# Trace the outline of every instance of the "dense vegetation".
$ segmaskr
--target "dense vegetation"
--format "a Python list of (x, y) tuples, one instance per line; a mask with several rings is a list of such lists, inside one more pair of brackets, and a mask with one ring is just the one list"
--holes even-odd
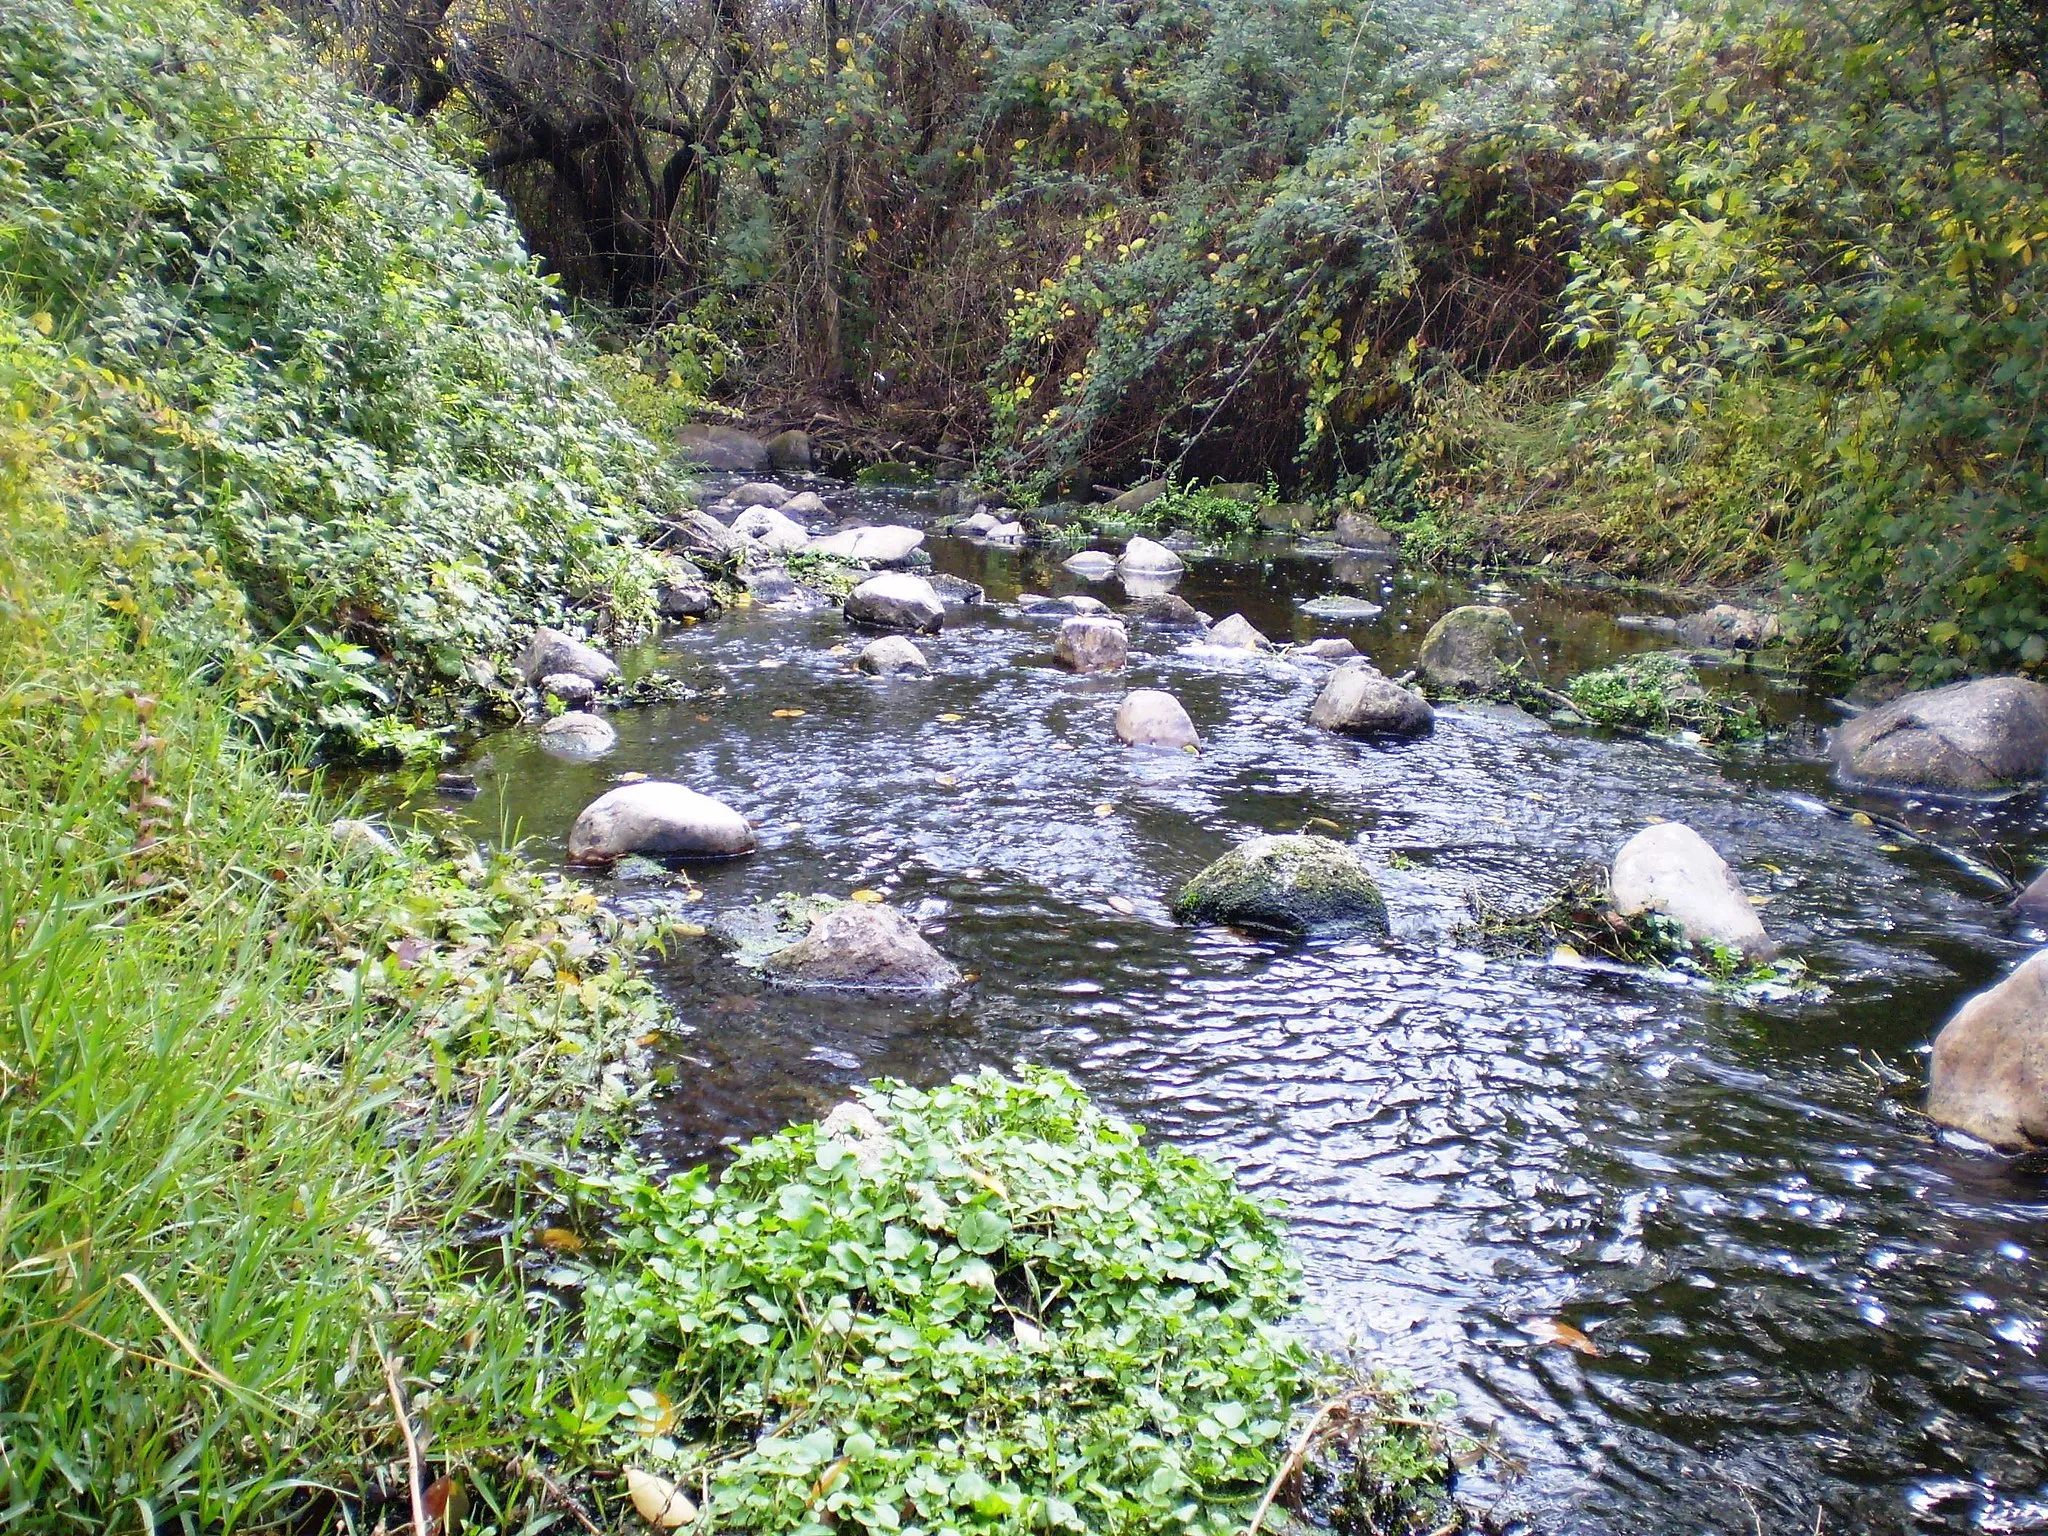
[(298, 0), (295, 9), (383, 100), (472, 137), (540, 247), (583, 295), (654, 326), (656, 354), (692, 354), (685, 319), (743, 345), (724, 385), (743, 403), (980, 449), (986, 470), (1031, 492), (1133, 478), (1155, 466), (1359, 496), (1432, 555), (1579, 558), (1630, 574), (1729, 581), (1782, 573), (1808, 660), (1928, 673), (2048, 667), (2047, 311), (2036, 259), (2048, 238), (2048, 134), (2039, 0), (1730, 0), (1593, 8), (1530, 0), (1387, 11), (1344, 0), (946, 3), (763, 5), (736, 0), (362, 7)]

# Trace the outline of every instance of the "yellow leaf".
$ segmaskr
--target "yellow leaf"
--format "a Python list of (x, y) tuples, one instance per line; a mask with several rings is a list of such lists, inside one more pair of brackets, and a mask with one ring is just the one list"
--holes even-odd
[(698, 1510), (675, 1484), (666, 1478), (630, 1467), (624, 1474), (632, 1504), (641, 1517), (659, 1528), (673, 1529), (695, 1522)]
[(1098, 817), (1106, 817), (1114, 814), (1115, 806), (1110, 803), (1099, 803), (1094, 808), (1094, 814)]
[(1890, 853), (1896, 853), (1905, 851), (1904, 846), (1896, 843), (1887, 843), (1879, 845), (1879, 851)]
[(866, 904), (881, 904), (884, 900), (882, 893), (870, 888), (861, 888), (850, 893), (850, 901)]
[(1780, 866), (1766, 862), (1759, 865), (1763, 870), (1773, 875), (1782, 875), (1784, 872)]
[(38, 311), (32, 316), (31, 323), (40, 334), (47, 336), (52, 333), (54, 323), (52, 315), (46, 311)]
[(1541, 1343), (1566, 1346), (1589, 1356), (1598, 1356), (1601, 1352), (1596, 1344), (1583, 1332), (1565, 1323), (1547, 1319), (1533, 1321), (1523, 1325), (1522, 1331)]
[(1107, 899), (1107, 904), (1112, 910), (1125, 915), (1133, 915), (1137, 911), (1135, 904), (1125, 897), (1119, 896), (1112, 896)]
[(574, 1253), (582, 1251), (585, 1245), (581, 1237), (569, 1229), (558, 1227), (548, 1227), (539, 1234), (539, 1241), (542, 1247), (552, 1252)]
[(1855, 826), (1870, 827), (1875, 825), (1874, 819), (1865, 812), (1858, 811), (1852, 813), (1849, 819)]
[(960, 723), (964, 717), (957, 713), (942, 713), (936, 717), (942, 723)]
[(1550, 957), (1552, 964), (1567, 965), (1577, 963), (1581, 958), (1577, 950), (1567, 944), (1559, 944), (1553, 950)]
[(1664, 824), (1667, 819), (1660, 816), (1652, 815), (1645, 817), (1646, 824), (1653, 825)]
[(785, 719), (790, 719), (803, 717), (807, 711), (795, 708), (787, 708), (785, 709), (778, 709), (771, 712), (772, 718)]

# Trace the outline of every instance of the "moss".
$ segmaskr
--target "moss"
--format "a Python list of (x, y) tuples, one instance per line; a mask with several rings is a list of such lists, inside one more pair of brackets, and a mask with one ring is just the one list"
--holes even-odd
[(1387, 933), (1389, 925), (1385, 903), (1367, 868), (1347, 846), (1328, 838), (1304, 835), (1258, 837), (1230, 851), (1191, 879), (1177, 895), (1172, 909), (1180, 920), (1193, 923), (1220, 923), (1295, 936), (1352, 932)]
[(1659, 732), (1689, 730), (1709, 741), (1737, 740), (1760, 735), (1763, 727), (1755, 706), (1745, 699), (1705, 687), (1692, 667), (1681, 657), (1663, 652), (1629, 658), (1611, 667), (1582, 674), (1568, 682), (1565, 691), (1578, 711), (1591, 721), (1603, 725)]

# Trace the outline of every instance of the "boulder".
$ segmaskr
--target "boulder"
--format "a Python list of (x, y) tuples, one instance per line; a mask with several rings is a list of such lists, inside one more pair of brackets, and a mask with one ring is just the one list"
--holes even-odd
[(575, 674), (600, 685), (618, 676), (618, 668), (612, 658), (556, 628), (542, 627), (536, 629), (521, 659), (520, 668), (522, 676), (529, 684), (551, 674)]
[(1184, 599), (1170, 592), (1156, 592), (1136, 596), (1124, 611), (1127, 618), (1168, 629), (1207, 629), (1207, 618)]
[(1730, 650), (1752, 650), (1771, 644), (1781, 636), (1781, 625), (1777, 616), (1725, 604), (1719, 604), (1709, 609), (1677, 620), (1676, 631), (1678, 638), (1688, 646)]
[(1314, 529), (1322, 519), (1321, 509), (1307, 504), (1281, 504), (1260, 507), (1258, 519), (1264, 529), (1278, 533), (1303, 533)]
[(1300, 654), (1321, 660), (1340, 661), (1358, 657), (1360, 653), (1354, 643), (1347, 638), (1337, 637), (1321, 637), (1297, 648)]
[(1127, 694), (1121, 702), (1115, 717), (1114, 728), (1119, 739), (1127, 745), (1182, 749), (1199, 747), (1199, 736), (1184, 707), (1170, 694), (1160, 690), (1140, 689)]
[(800, 590), (798, 584), (783, 565), (775, 562), (754, 567), (742, 573), (741, 582), (755, 603), (770, 606), (790, 602), (796, 599)]
[(673, 782), (644, 780), (612, 789), (587, 806), (574, 822), (569, 841), (569, 861), (580, 864), (607, 864), (627, 854), (663, 855), (681, 858), (728, 858), (753, 852), (756, 840), (747, 819), (721, 802)]
[(1453, 609), (1434, 624), (1425, 637), (1417, 660), (1423, 679), (1433, 689), (1447, 693), (1490, 696), (1507, 692), (1516, 680), (1529, 676), (1531, 662), (1511, 614), (1499, 606), (1473, 605)]
[(2012, 912), (2023, 919), (2037, 924), (2048, 925), (2048, 869), (2043, 869), (2012, 903)]
[(1384, 611), (1383, 606), (1363, 599), (1336, 594), (1331, 594), (1300, 601), (1298, 605), (1302, 612), (1313, 617), (1341, 622), (1361, 623), (1376, 618)]
[(1073, 555), (1063, 563), (1063, 568), (1085, 579), (1092, 580), (1106, 579), (1115, 572), (1117, 565), (1116, 557), (1106, 551), (1084, 550)]
[(794, 498), (795, 493), (775, 483), (755, 481), (744, 483), (733, 488), (728, 494), (728, 499), (737, 507), (744, 508), (758, 505), (778, 509)]
[(925, 534), (919, 530), (897, 524), (845, 530), (813, 541), (809, 548), (816, 552), (836, 556), (856, 563), (877, 566), (892, 566), (906, 561), (923, 545)]
[(617, 743), (616, 732), (609, 722), (596, 715), (581, 711), (569, 711), (548, 721), (540, 727), (539, 742), (543, 748), (557, 755), (582, 758), (598, 757), (611, 750)]
[(1162, 544), (1143, 537), (1135, 537), (1129, 540), (1117, 566), (1118, 570), (1127, 574), (1148, 575), (1176, 574), (1184, 570), (1184, 563), (1178, 554)]
[(718, 602), (703, 573), (688, 561), (672, 557), (664, 561), (662, 575), (655, 588), (656, 610), (663, 618), (704, 618), (717, 610)]
[(379, 857), (393, 855), (398, 851), (398, 844), (387, 831), (372, 821), (361, 818), (340, 818), (329, 824), (329, 833), (344, 855), (350, 857)]
[(1732, 949), (1751, 962), (1770, 958), (1777, 951), (1731, 868), (1699, 834), (1683, 824), (1668, 822), (1650, 826), (1631, 838), (1616, 855), (1610, 878), (1610, 895), (1615, 911), (1628, 918), (1655, 912), (1674, 920), (1689, 941)]
[(684, 426), (677, 432), (677, 447), (682, 457), (709, 470), (747, 472), (769, 467), (770, 456), (765, 444), (751, 434), (730, 426), (710, 424)]
[(787, 518), (795, 519), (830, 515), (830, 508), (819, 493), (805, 490), (791, 497), (783, 503), (780, 509)]
[(928, 581), (900, 571), (873, 576), (856, 587), (846, 599), (844, 611), (847, 622), (877, 628), (916, 632), (937, 632), (943, 623), (945, 606)]
[(985, 537), (989, 531), (999, 525), (999, 519), (984, 510), (978, 510), (960, 521), (953, 530), (957, 534), (973, 537)]
[(769, 976), (788, 985), (890, 992), (938, 992), (961, 984), (961, 973), (938, 953), (903, 914), (883, 904), (848, 902), (832, 907), (815, 918), (803, 940), (768, 955), (762, 965)]
[(536, 689), (544, 697), (552, 697), (571, 710), (581, 709), (593, 701), (597, 692), (597, 685), (588, 678), (577, 673), (551, 673), (539, 679)]
[(1165, 479), (1155, 479), (1126, 490), (1109, 502), (1110, 508), (1117, 513), (1132, 515), (1142, 511), (1168, 492), (1171, 483)]
[(1102, 616), (1110, 613), (1108, 605), (1095, 598), (1082, 594), (1068, 594), (1053, 596), (1034, 593), (1020, 593), (1018, 601), (1021, 611), (1036, 617), (1081, 616)]
[(988, 529), (984, 536), (989, 542), (1004, 543), (1021, 543), (1025, 539), (1026, 531), (1022, 522), (1018, 521), (997, 522)]
[(1337, 668), (1326, 681), (1308, 714), (1309, 723), (1337, 733), (1364, 736), (1418, 737), (1433, 732), (1434, 711), (1419, 694), (1393, 682), (1368, 663), (1357, 661)]
[(813, 464), (812, 445), (807, 433), (799, 429), (788, 429), (775, 433), (766, 439), (763, 446), (771, 465), (778, 470), (808, 470)]
[(689, 509), (661, 523), (657, 540), (661, 545), (713, 566), (725, 566), (734, 562), (746, 547), (746, 540), (702, 510)]
[(970, 608), (982, 605), (986, 599), (985, 591), (981, 586), (954, 575), (939, 573), (926, 577), (927, 582), (948, 609)]
[(1182, 922), (1219, 923), (1295, 936), (1367, 932), (1385, 934), (1390, 927), (1384, 901), (1367, 867), (1349, 847), (1331, 839), (1306, 834), (1254, 837), (1223, 856), (1191, 879), (1174, 898), (1173, 911)]
[(1272, 642), (1239, 613), (1233, 613), (1210, 628), (1204, 638), (1209, 644), (1225, 648), (1260, 651), (1272, 651)]
[(1116, 619), (1090, 616), (1066, 618), (1055, 641), (1055, 658), (1062, 665), (1076, 672), (1084, 673), (1122, 670), (1127, 661), (1128, 637), (1124, 625)]
[(929, 662), (921, 650), (907, 637), (892, 634), (873, 640), (861, 651), (856, 664), (861, 671), (878, 676), (905, 674), (925, 675), (930, 671)]
[(1939, 1032), (1933, 1044), (1926, 1112), (1930, 1119), (2000, 1148), (2019, 1151), (2048, 1145), (2048, 949), (2034, 954), (1996, 985), (1969, 998)]
[(1852, 719), (1834, 732), (1830, 749), (1838, 776), (1852, 783), (1877, 787), (1978, 795), (2040, 780), (2048, 770), (2048, 685), (2008, 676), (1986, 678), (1910, 694)]
[(1347, 549), (1389, 551), (1395, 546), (1395, 536), (1370, 516), (1355, 510), (1346, 510), (1337, 515), (1333, 536), (1335, 542)]
[(811, 542), (808, 531), (781, 511), (764, 506), (753, 506), (741, 513), (732, 524), (732, 531), (759, 548), (774, 554), (789, 554), (804, 549)]

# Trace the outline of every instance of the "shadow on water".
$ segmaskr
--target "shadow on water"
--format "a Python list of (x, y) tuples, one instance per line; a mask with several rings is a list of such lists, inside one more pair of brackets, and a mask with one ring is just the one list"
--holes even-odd
[[(1302, 724), (1321, 675), (1271, 660), (1202, 661), (1141, 629), (1127, 677), (1075, 678), (1051, 666), (1052, 625), (986, 608), (930, 641), (931, 679), (861, 677), (838, 617), (742, 612), (669, 636), (645, 657), (702, 689), (697, 701), (618, 715), (619, 748), (600, 765), (558, 762), (517, 732), (488, 743), (483, 795), (462, 813), (493, 832), (507, 816), (558, 856), (576, 811), (624, 770), (675, 778), (732, 802), (761, 830), (753, 859), (694, 871), (706, 913), (785, 891), (882, 890), (976, 980), (956, 998), (920, 1004), (778, 994), (701, 955), (681, 954), (658, 973), (682, 1028), (649, 1142), (679, 1161), (810, 1115), (877, 1074), (927, 1082), (982, 1063), (1049, 1062), (1162, 1135), (1217, 1156), (1289, 1212), (1310, 1273), (1314, 1329), (1451, 1389), (1500, 1451), (1466, 1488), (1491, 1525), (1554, 1532), (2048, 1530), (2048, 1375), (2039, 1359), (2048, 1304), (2048, 1200), (2034, 1172), (1938, 1143), (1912, 1109), (1926, 1042), (1956, 1000), (2026, 952), (1987, 882), (1925, 847), (1835, 813), (1820, 765), (1780, 751), (1718, 758), (1666, 744), (1555, 729), (1509, 708), (1446, 708), (1429, 740), (1361, 746)], [(1453, 936), (1470, 894), (1532, 906), (1584, 859), (1604, 857), (1653, 816), (1688, 821), (1730, 856), (1777, 935), (1831, 991), (1827, 1000), (1748, 1006), (1701, 990), (1473, 954)], [(1311, 826), (1357, 840), (1383, 873), (1397, 928), (1391, 941), (1291, 948), (1173, 924), (1165, 903), (1177, 883), (1244, 835)], [(1345, 633), (1391, 674), (1407, 666), (1428, 624), (1472, 590), (1382, 564), (1275, 547), (1193, 565), (1179, 592), (1217, 616), (1239, 610), (1276, 639)], [(1614, 620), (1648, 599), (1510, 582), (1486, 596), (1516, 612), (1551, 682), (1660, 640)], [(936, 564), (1009, 599), (1022, 589), (1121, 594), (1061, 571), (1057, 555), (934, 539)], [(2048, 824), (2035, 803), (1995, 811), (1906, 813), (1958, 846), (2022, 867), (2048, 850)], [(1200, 758), (1121, 751), (1109, 723), (1122, 691), (1147, 684), (1175, 691), (1204, 735)], [(1369, 623), (1318, 625), (1297, 600), (1337, 591), (1386, 605)], [(1739, 676), (1781, 724), (1825, 724), (1825, 704)], [(1554, 1318), (1587, 1333), (1596, 1357), (1540, 1342), (1525, 1327)]]

